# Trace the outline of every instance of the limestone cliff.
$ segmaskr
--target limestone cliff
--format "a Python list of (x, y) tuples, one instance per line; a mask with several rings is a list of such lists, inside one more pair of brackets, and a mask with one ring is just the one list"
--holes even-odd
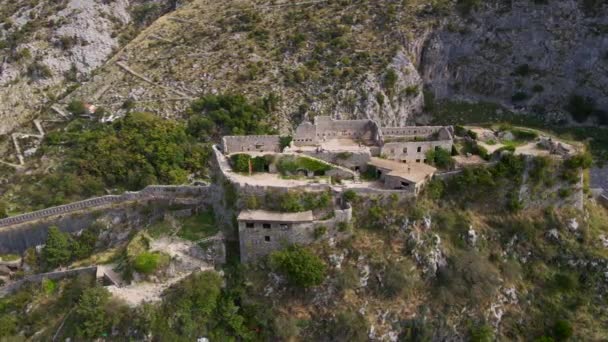
[(432, 34), (423, 53), (421, 69), (424, 80), (437, 98), (460, 98), (498, 102), (510, 107), (525, 108), (553, 119), (564, 119), (565, 110), (572, 96), (588, 97), (598, 111), (608, 109), (608, 19), (606, 2), (569, 0), (559, 1), (529, 1), (515, 0), (504, 2), (487, 2), (477, 10), (473, 10), (467, 15), (454, 15), (449, 17), (441, 28)]

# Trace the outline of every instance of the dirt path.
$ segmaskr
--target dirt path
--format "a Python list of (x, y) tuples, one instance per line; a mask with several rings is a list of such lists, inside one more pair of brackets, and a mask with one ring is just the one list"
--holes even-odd
[(197, 254), (200, 250), (195, 243), (183, 239), (168, 237), (164, 237), (152, 242), (150, 248), (151, 251), (160, 251), (169, 254), (172, 259), (167, 271), (169, 277), (161, 282), (150, 282), (144, 281), (136, 283), (134, 282), (130, 285), (122, 287), (112, 286), (106, 287), (114, 296), (123, 300), (129, 305), (133, 307), (137, 306), (145, 302), (156, 302), (161, 300), (162, 293), (174, 284), (196, 271), (214, 270), (213, 266), (199, 258)]

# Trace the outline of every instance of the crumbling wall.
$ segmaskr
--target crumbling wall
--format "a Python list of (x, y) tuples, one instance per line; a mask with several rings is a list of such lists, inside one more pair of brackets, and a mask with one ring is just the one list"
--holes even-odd
[(225, 154), (228, 154), (242, 152), (281, 152), (280, 143), (280, 137), (277, 135), (257, 135), (255, 136), (226, 136), (222, 138), (222, 149)]
[(379, 130), (377, 124), (371, 120), (334, 120), (327, 116), (316, 116), (315, 121), (317, 139), (337, 139), (341, 138), (356, 139), (372, 142), (377, 142)]
[(371, 153), (368, 151), (332, 151), (324, 150), (319, 152), (315, 151), (303, 151), (302, 153), (321, 160), (347, 168), (353, 170), (363, 170), (371, 158)]

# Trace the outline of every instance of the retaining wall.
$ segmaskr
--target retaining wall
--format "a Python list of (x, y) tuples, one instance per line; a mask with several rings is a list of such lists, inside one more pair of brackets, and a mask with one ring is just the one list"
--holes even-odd
[(9, 295), (19, 290), (20, 288), (29, 283), (41, 283), (44, 279), (57, 280), (82, 275), (90, 275), (95, 278), (97, 274), (97, 266), (87, 267), (53, 272), (38, 274), (29, 276), (0, 288), (0, 297), (5, 297), (3, 296)]
[(209, 187), (185, 186), (150, 186), (138, 192), (130, 192), (120, 195), (103, 196), (21, 215), (0, 220), (0, 253), (22, 253), (27, 249), (44, 243), (50, 226), (57, 226), (62, 232), (74, 233), (88, 227), (103, 214), (111, 216), (116, 223), (125, 222), (136, 224), (151, 222), (164, 217), (165, 209), (155, 210), (145, 213), (140, 213), (136, 210), (129, 210), (131, 205), (136, 207), (160, 205), (162, 207), (166, 207), (184, 197), (195, 197), (199, 199), (193, 206), (200, 204), (208, 204), (211, 197), (206, 194), (211, 191)]
[(242, 152), (280, 152), (280, 137), (277, 135), (261, 135), (259, 136), (226, 136), (222, 138), (222, 149), (227, 154)]

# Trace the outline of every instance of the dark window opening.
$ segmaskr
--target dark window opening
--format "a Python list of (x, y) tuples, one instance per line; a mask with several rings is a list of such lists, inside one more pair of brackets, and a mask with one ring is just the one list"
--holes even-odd
[(420, 159), (416, 159), (416, 163), (420, 163), (422, 161)]
[(270, 240), (270, 236), (265, 236), (264, 238), (266, 242), (270, 242), (271, 238)]
[(264, 223), (263, 226), (263, 228), (268, 229), (272, 228), (271, 227), (271, 224), (269, 223)]
[(246, 228), (254, 228), (255, 226), (253, 222), (247, 222), (246, 224)]
[(417, 152), (421, 152), (422, 148), (420, 145), (417, 149)]
[(404, 187), (408, 187), (409, 185), (409, 183), (405, 182), (401, 182), (401, 185)]

